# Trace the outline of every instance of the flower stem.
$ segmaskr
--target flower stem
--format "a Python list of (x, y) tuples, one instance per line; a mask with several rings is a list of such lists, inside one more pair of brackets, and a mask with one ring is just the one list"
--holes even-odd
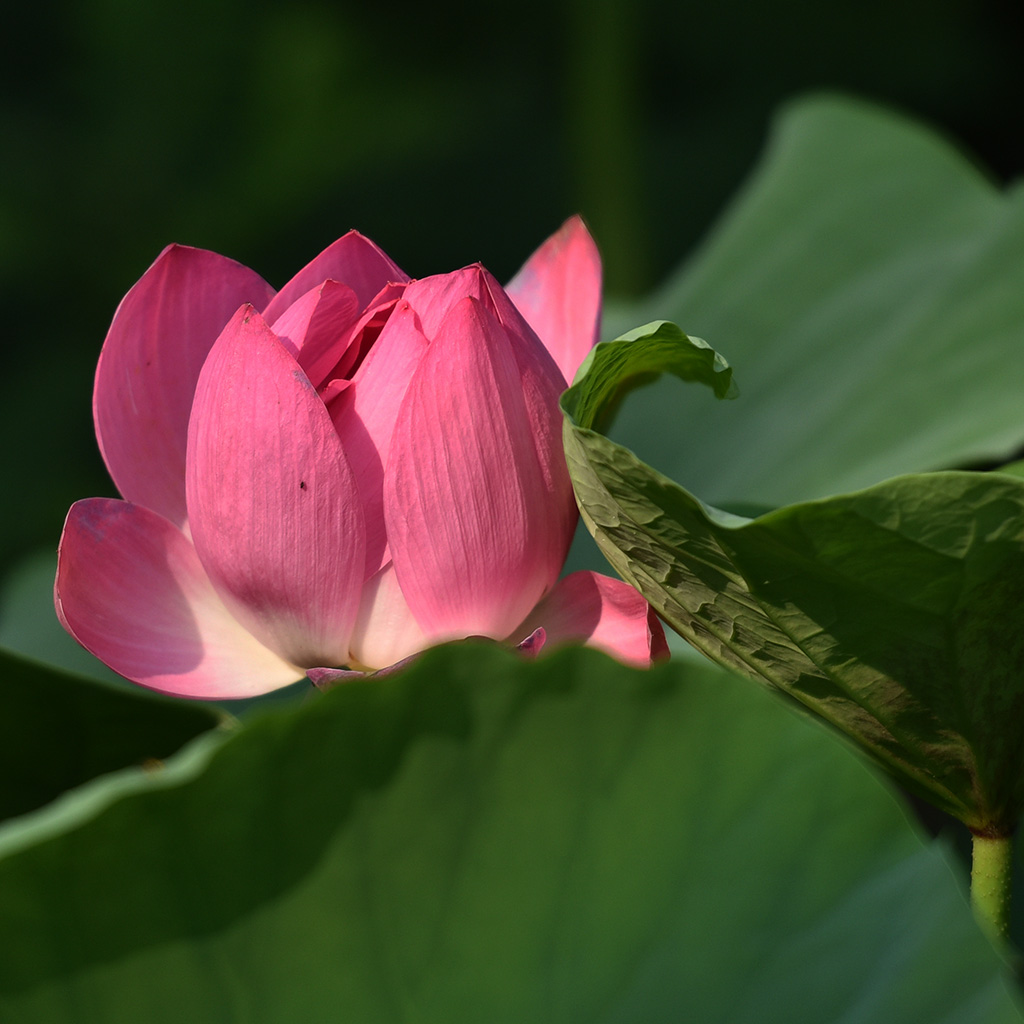
[(1009, 923), (1011, 895), (1012, 861), (1012, 838), (1008, 836), (991, 837), (973, 834), (973, 859), (971, 877), (971, 901), (976, 916), (993, 938), (1002, 944), (1009, 940)]

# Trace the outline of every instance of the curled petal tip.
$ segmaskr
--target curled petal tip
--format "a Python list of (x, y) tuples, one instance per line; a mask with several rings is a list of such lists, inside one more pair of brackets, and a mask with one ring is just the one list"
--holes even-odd
[(366, 673), (355, 670), (339, 669), (323, 667), (309, 668), (306, 673), (307, 677), (316, 689), (326, 691), (344, 683), (365, 677)]
[(544, 646), (546, 641), (546, 630), (542, 627), (538, 627), (528, 636), (517, 644), (516, 650), (527, 657), (536, 657), (540, 652)]

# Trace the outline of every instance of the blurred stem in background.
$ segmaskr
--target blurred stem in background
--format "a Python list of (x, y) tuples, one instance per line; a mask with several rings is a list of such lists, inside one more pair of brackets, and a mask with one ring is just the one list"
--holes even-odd
[(569, 164), (574, 186), (571, 192), (580, 197), (581, 211), (598, 241), (604, 262), (606, 291), (616, 296), (636, 295), (651, 286), (649, 261), (643, 240), (646, 236), (646, 220), (641, 183), (644, 177), (642, 170), (643, 106), (639, 85), (639, 39), (645, 16), (635, 3), (612, 0), (568, 0), (567, 111)]

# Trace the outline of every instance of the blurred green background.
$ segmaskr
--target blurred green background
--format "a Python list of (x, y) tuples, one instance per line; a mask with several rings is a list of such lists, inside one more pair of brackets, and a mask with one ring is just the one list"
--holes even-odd
[(92, 371), (117, 301), (166, 244), (174, 241), (211, 248), (251, 266), (277, 286), (344, 230), (358, 226), (415, 277), (481, 260), (503, 279), (570, 213), (584, 213), (605, 256), (608, 294), (627, 297), (648, 291), (685, 257), (753, 165), (777, 104), (808, 89), (840, 89), (895, 104), (962, 141), (1002, 181), (1018, 176), (1024, 162), (1019, 106), (1024, 76), (1013, 6), (1007, 2), (892, 0), (822, 5), (799, 0), (702, 5), (613, 0), (530, 0), (512, 7), (468, 4), (201, 1), (82, 0), (18, 5), (6, 12), (0, 82), (0, 276), (7, 356), (0, 407), (5, 494), (0, 525), (0, 573), (36, 549), (53, 552), (68, 505), (78, 497), (113, 493), (94, 443), (90, 409)]

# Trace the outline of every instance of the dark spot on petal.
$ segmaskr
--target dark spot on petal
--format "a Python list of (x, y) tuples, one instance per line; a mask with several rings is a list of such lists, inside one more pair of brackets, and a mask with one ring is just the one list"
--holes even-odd
[(305, 481), (300, 481), (300, 489), (304, 490), (306, 489), (306, 485)]

